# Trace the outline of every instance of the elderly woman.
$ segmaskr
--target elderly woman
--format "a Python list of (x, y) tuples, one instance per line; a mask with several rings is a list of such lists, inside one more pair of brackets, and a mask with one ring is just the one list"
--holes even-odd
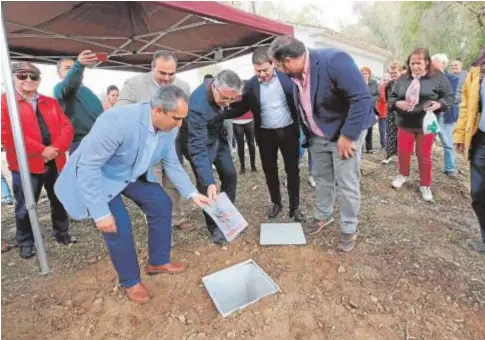
[(472, 206), (478, 219), (481, 231), (481, 240), (472, 241), (470, 244), (474, 250), (485, 254), (485, 79), (485, 45), (481, 51), (480, 57), (474, 62), (472, 67), (469, 72), (463, 87), (462, 98), (459, 117), (454, 132), (454, 138), (455, 148), (458, 152), (465, 153), (471, 166), (471, 188)]
[(389, 109), (389, 105), (388, 100), (393, 87), (396, 81), (401, 75), (401, 67), (399, 62), (393, 62), (389, 65), (388, 70), (390, 77), (390, 81), (386, 84), (385, 89), (385, 96), (386, 104), (388, 107), (387, 120), (386, 143), (386, 156), (382, 163), (384, 164), (388, 164), (392, 161), (393, 157), (397, 155), (397, 129), (395, 121), (395, 113), (393, 109)]
[[(373, 103), (374, 111), (377, 114), (376, 104), (379, 99), (379, 86), (375, 80), (371, 79), (372, 73), (370, 68), (365, 66), (360, 69), (360, 71), (365, 81), (369, 88), (372, 98)], [(365, 141), (365, 149), (367, 153), (373, 153), (373, 142), (372, 144), (373, 136), (373, 125), (368, 130)]]
[(420, 48), (413, 51), (409, 56), (407, 62), (408, 73), (397, 80), (391, 92), (389, 99), (389, 107), (395, 110), (396, 116), (396, 124), (398, 128), (398, 152), (399, 174), (392, 183), (393, 188), (400, 189), (409, 177), (411, 156), (416, 142), (416, 153), (418, 160), (420, 183), (420, 193), (424, 201), (433, 201), (433, 196), (430, 188), (432, 180), (432, 165), (431, 152), (435, 137), (434, 133), (423, 134), (423, 119), (427, 111), (431, 111), (436, 114), (448, 110), (453, 104), (454, 97), (449, 82), (443, 73), (435, 70), (432, 64), (428, 49)]

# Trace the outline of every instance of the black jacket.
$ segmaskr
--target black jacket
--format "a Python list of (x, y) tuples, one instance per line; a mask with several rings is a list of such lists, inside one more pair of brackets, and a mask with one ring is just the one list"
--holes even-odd
[(388, 100), (389, 108), (393, 110), (396, 114), (396, 126), (409, 129), (421, 129), (423, 120), (426, 113), (424, 109), (425, 104), (430, 101), (438, 101), (443, 106), (434, 113), (437, 114), (447, 110), (453, 105), (454, 95), (449, 82), (445, 75), (441, 72), (435, 72), (434, 74), (423, 77), (419, 79), (420, 83), (420, 95), (419, 102), (411, 112), (402, 111), (396, 107), (396, 101), (405, 100), (406, 92), (408, 88), (413, 80), (410, 76), (401, 76), (395, 83), (389, 96)]
[[(256, 141), (259, 145), (261, 132), (261, 109), (260, 86), (260, 82), (257, 76), (254, 76), (245, 82), (243, 97), (241, 101), (231, 105), (231, 116), (236, 117), (241, 115), (250, 110), (253, 114)], [(295, 86), (293, 82), (286, 74), (276, 71), (277, 76), (280, 82), (294, 123), (298, 125), (299, 119), (298, 111), (295, 105), (293, 93), (293, 87)]]

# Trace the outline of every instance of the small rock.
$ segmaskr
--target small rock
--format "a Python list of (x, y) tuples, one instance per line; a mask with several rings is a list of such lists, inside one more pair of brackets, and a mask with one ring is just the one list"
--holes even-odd
[(323, 325), (319, 320), (318, 324), (319, 328), (323, 329)]
[(227, 251), (228, 247), (227, 249), (227, 246), (222, 246), (222, 248), (220, 248), (224, 251)]
[(228, 332), (227, 334), (227, 338), (235, 338), (236, 334), (235, 332)]
[(349, 305), (353, 308), (356, 309), (358, 308), (358, 304), (352, 297), (349, 301)]
[(414, 262), (413, 266), (418, 269), (420, 268), (419, 264), (415, 263)]
[(82, 315), (86, 313), (86, 310), (84, 308), (80, 307), (77, 311), (78, 316), (79, 315)]
[(344, 266), (340, 265), (338, 268), (337, 272), (340, 273), (346, 273), (346, 270)]
[(199, 253), (201, 252), (195, 251), (195, 255), (198, 256), (202, 255)]
[(267, 325), (271, 324), (270, 323), (270, 319), (267, 319), (263, 322)]
[(97, 298), (94, 302), (94, 304), (98, 304), (102, 303), (104, 299), (101, 297), (99, 298)]
[(201, 339), (206, 337), (206, 334), (202, 332), (200, 333), (198, 333), (197, 336), (198, 339)]
[(229, 265), (230, 263), (230, 261), (228, 260), (224, 262), (226, 263), (224, 264)]
[(376, 296), (371, 295), (370, 298), (373, 303), (378, 303), (378, 298), (374, 297)]
[(119, 287), (120, 286), (116, 285), (114, 286), (112, 291), (115, 293), (118, 292), (119, 288)]
[(309, 298), (313, 300), (315, 299), (315, 295), (310, 295)]
[(96, 257), (92, 257), (94, 258), (91, 258), (87, 260), (88, 264), (93, 264), (97, 262), (98, 261)]
[(73, 305), (73, 301), (72, 300), (68, 300), (65, 302), (65, 306), (70, 307), (74, 306)]
[(180, 315), (176, 317), (181, 323), (186, 324), (186, 319), (184, 315)]

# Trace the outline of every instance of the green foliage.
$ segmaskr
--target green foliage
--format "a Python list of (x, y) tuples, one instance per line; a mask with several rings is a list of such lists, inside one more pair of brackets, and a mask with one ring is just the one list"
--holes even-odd
[(342, 31), (365, 42), (379, 46), (390, 51), (397, 60), (404, 61), (409, 53), (416, 47), (427, 47), (432, 54), (437, 53), (445, 53), (451, 58), (461, 58), (467, 67), (477, 56), (481, 48), (485, 43), (485, 2), (434, 2), (430, 1), (424, 2), (404, 1), (402, 2), (375, 2), (371, 3), (359, 2), (353, 8), (359, 18), (358, 23), (350, 26), (343, 27)]

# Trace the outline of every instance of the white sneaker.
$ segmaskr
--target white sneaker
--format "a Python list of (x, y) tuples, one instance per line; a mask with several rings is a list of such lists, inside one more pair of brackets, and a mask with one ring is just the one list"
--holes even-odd
[(400, 174), (393, 180), (392, 185), (395, 189), (399, 189), (408, 181), (408, 177)]
[(310, 185), (314, 188), (316, 187), (316, 183), (313, 177), (314, 176), (309, 176), (308, 181)]
[(421, 185), (419, 189), (423, 200), (427, 202), (429, 202), (433, 200), (433, 195), (431, 191), (430, 187), (422, 186)]
[(386, 164), (386, 165), (391, 163), (393, 161), (393, 157), (392, 156), (388, 158), (383, 160), (382, 163), (382, 164)]

